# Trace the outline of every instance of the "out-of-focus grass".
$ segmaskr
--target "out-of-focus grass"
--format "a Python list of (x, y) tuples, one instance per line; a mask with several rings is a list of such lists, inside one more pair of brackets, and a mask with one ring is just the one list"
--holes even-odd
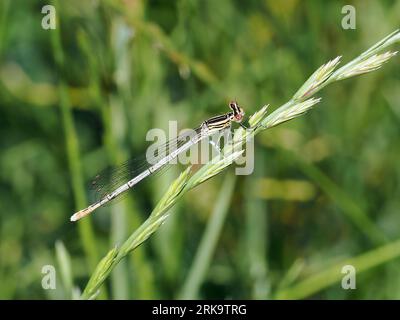
[(229, 173), (226, 177), (222, 186), (210, 218), (208, 222), (202, 238), (200, 242), (191, 266), (178, 298), (183, 299), (198, 299), (201, 285), (204, 281), (212, 259), (225, 220), (229, 210), (229, 203), (231, 202), (236, 180), (235, 176)]
[(342, 272), (342, 267), (349, 265), (353, 266), (357, 272), (356, 275), (379, 265), (400, 257), (400, 241), (395, 241), (388, 244), (362, 254), (355, 257), (344, 260), (330, 266), (330, 267), (319, 272), (315, 272), (305, 279), (290, 287), (279, 290), (276, 294), (276, 299), (303, 299), (308, 297), (325, 288), (337, 283), (339, 287), (340, 282), (344, 276)]
[[(145, 150), (145, 132), (154, 127), (168, 128), (168, 120), (177, 120), (180, 128), (193, 127), (206, 118), (226, 111), (227, 99), (237, 99), (250, 115), (262, 105), (270, 103), (272, 109), (288, 99), (309, 74), (323, 62), (339, 54), (351, 57), (398, 27), (400, 3), (395, 1), (357, 3), (357, 30), (341, 29), (341, 2), (262, 1), (258, 2), (207, 1), (201, 2), (182, 0), (174, 2), (130, 1), (106, 1), (96, 2), (73, 0), (56, 4), (60, 26), (56, 31), (40, 29), (43, 1), (1, 1), (0, 6), (0, 147), (0, 201), (3, 210), (0, 219), (0, 298), (70, 298), (76, 287), (83, 288), (98, 258), (140, 226), (177, 173), (172, 171), (162, 178), (151, 179), (121, 202), (101, 210), (92, 217), (92, 232), (87, 232), (88, 219), (77, 225), (68, 223), (68, 216), (87, 204), (85, 182), (107, 165), (118, 163)], [(398, 297), (398, 268), (396, 244), (400, 230), (398, 214), (400, 203), (397, 199), (400, 172), (397, 164), (400, 152), (398, 110), (399, 63), (397, 58), (379, 72), (330, 86), (323, 93), (323, 107), (295, 122), (259, 135), (254, 175), (247, 177), (238, 177), (228, 212), (205, 273), (197, 283), (198, 296), (206, 298), (261, 298), (288, 297), (351, 298)], [(217, 195), (222, 180), (215, 178), (189, 194), (174, 208), (175, 212), (157, 235), (130, 255), (122, 269), (117, 269), (108, 284), (110, 298), (170, 298), (178, 295), (189, 274), (215, 204), (222, 201)], [(357, 278), (357, 291), (340, 290), (340, 267), (349, 256), (363, 272)], [(41, 289), (41, 266), (55, 264), (61, 285), (54, 292)], [(299, 180), (313, 185), (314, 192), (302, 200), (296, 198), (290, 182)], [(250, 192), (253, 186), (272, 186), (264, 181), (274, 182), (289, 194), (280, 198), (278, 193)], [(70, 255), (72, 280), (58, 262)], [(298, 145), (294, 153), (281, 152), (287, 144)], [(66, 250), (55, 250), (55, 241), (62, 241)]]
[(64, 245), (61, 241), (55, 243), (55, 248), (58, 265), (58, 268), (62, 282), (64, 287), (64, 291), (66, 295), (64, 298), (69, 299), (74, 298), (73, 287), (73, 280), (72, 273), (71, 258)]
[[(67, 87), (63, 78), (58, 78), (59, 98), (61, 113), (61, 122), (64, 130), (66, 149), (66, 155), (67, 155), (72, 187), (77, 210), (87, 205), (81, 168), (80, 154), (77, 134), (75, 129)], [(96, 265), (98, 256), (95, 238), (90, 218), (79, 226), (80, 235), (83, 247), (89, 263), (90, 270), (93, 270)], [(59, 75), (62, 75), (66, 67), (62, 45), (60, 37), (60, 25), (52, 34), (51, 41), (57, 70)], [(58, 1), (54, 1), (54, 5), (59, 6)]]
[(9, 12), (10, 2), (9, 0), (6, 0), (2, 2), (1, 7), (1, 15), (0, 22), (1, 20), (0, 29), (0, 58), (2, 57), (2, 53), (4, 49), (4, 43), (5, 43), (4, 39), (6, 31), (7, 23), (7, 17)]
[(358, 229), (368, 237), (373, 244), (383, 244), (388, 240), (384, 233), (372, 222), (366, 213), (362, 211), (355, 201), (351, 197), (351, 196), (340, 188), (317, 167), (302, 160), (300, 155), (296, 156), (290, 154), (295, 160), (296, 164), (304, 173), (311, 180), (317, 185), (329, 196), (331, 197), (333, 202), (337, 204), (343, 212), (349, 219), (353, 223), (358, 227)]
[[(271, 282), (268, 270), (269, 263), (268, 258), (269, 245), (268, 224), (268, 207), (265, 201), (257, 195), (260, 190), (256, 189), (259, 185), (257, 182), (266, 174), (267, 170), (262, 165), (255, 168), (254, 175), (246, 181), (244, 186), (246, 191), (245, 195), (246, 203), (246, 223), (245, 225), (246, 231), (243, 236), (244, 249), (247, 253), (247, 257), (242, 266), (246, 271), (251, 291), (251, 299), (266, 299), (270, 298)], [(255, 163), (268, 163), (268, 156), (261, 152), (256, 152), (255, 159)]]

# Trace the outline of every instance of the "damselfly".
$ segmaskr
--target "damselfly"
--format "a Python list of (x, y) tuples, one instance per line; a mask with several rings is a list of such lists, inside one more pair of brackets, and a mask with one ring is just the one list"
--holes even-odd
[[(137, 165), (140, 171), (136, 170), (134, 175), (130, 176), (128, 181), (122, 182), (118, 185), (115, 181), (108, 181), (109, 185), (105, 189), (111, 191), (106, 193), (98, 200), (86, 208), (75, 213), (70, 219), (72, 221), (76, 221), (89, 214), (98, 208), (104, 205), (123, 194), (141, 181), (154, 173), (159, 171), (174, 159), (205, 138), (230, 127), (233, 121), (240, 124), (244, 117), (244, 110), (234, 101), (228, 103), (231, 111), (225, 114), (213, 117), (203, 122), (198, 128), (194, 129), (195, 135), (188, 141), (183, 142), (174, 139), (166, 143), (170, 146), (175, 146), (174, 150), (158, 158), (156, 162), (151, 164), (147, 163)], [(97, 175), (96, 180), (103, 178)]]

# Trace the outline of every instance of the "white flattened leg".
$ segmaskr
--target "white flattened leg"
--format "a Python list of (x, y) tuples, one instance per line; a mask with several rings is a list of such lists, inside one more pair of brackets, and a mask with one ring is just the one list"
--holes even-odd
[(215, 142), (211, 140), (209, 142), (210, 144), (218, 154), (218, 155), (221, 154), (221, 150), (219, 146), (218, 147), (219, 138), (217, 143)]

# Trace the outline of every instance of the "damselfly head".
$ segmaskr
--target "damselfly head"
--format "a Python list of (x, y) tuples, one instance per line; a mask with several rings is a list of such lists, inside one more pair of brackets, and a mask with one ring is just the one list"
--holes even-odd
[(232, 109), (234, 117), (233, 121), (240, 122), (243, 120), (245, 114), (244, 110), (240, 107), (236, 101), (232, 101), (229, 103), (229, 107)]

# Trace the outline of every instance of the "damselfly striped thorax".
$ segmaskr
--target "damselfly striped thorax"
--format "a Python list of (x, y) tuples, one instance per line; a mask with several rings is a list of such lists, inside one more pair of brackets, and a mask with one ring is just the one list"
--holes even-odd
[[(156, 158), (156, 161), (147, 161), (137, 164), (137, 170), (127, 171), (119, 170), (119, 168), (112, 169), (115, 173), (109, 181), (104, 181), (108, 184), (102, 187), (103, 190), (108, 190), (98, 200), (86, 208), (77, 212), (71, 216), (71, 221), (76, 221), (89, 214), (98, 208), (108, 203), (121, 195), (133, 187), (147, 177), (159, 171), (168, 164), (180, 154), (186, 151), (205, 138), (229, 128), (233, 122), (239, 123), (243, 127), (241, 123), (244, 118), (244, 110), (238, 105), (236, 101), (229, 102), (231, 111), (225, 114), (213, 117), (203, 122), (198, 128), (194, 129), (195, 134), (187, 141), (180, 140), (179, 137), (168, 141), (165, 146), (168, 146), (168, 152)], [(95, 185), (104, 178), (99, 174), (92, 183)], [(124, 182), (118, 172), (126, 172), (123, 176), (126, 180)], [(172, 145), (175, 148), (170, 148)]]

